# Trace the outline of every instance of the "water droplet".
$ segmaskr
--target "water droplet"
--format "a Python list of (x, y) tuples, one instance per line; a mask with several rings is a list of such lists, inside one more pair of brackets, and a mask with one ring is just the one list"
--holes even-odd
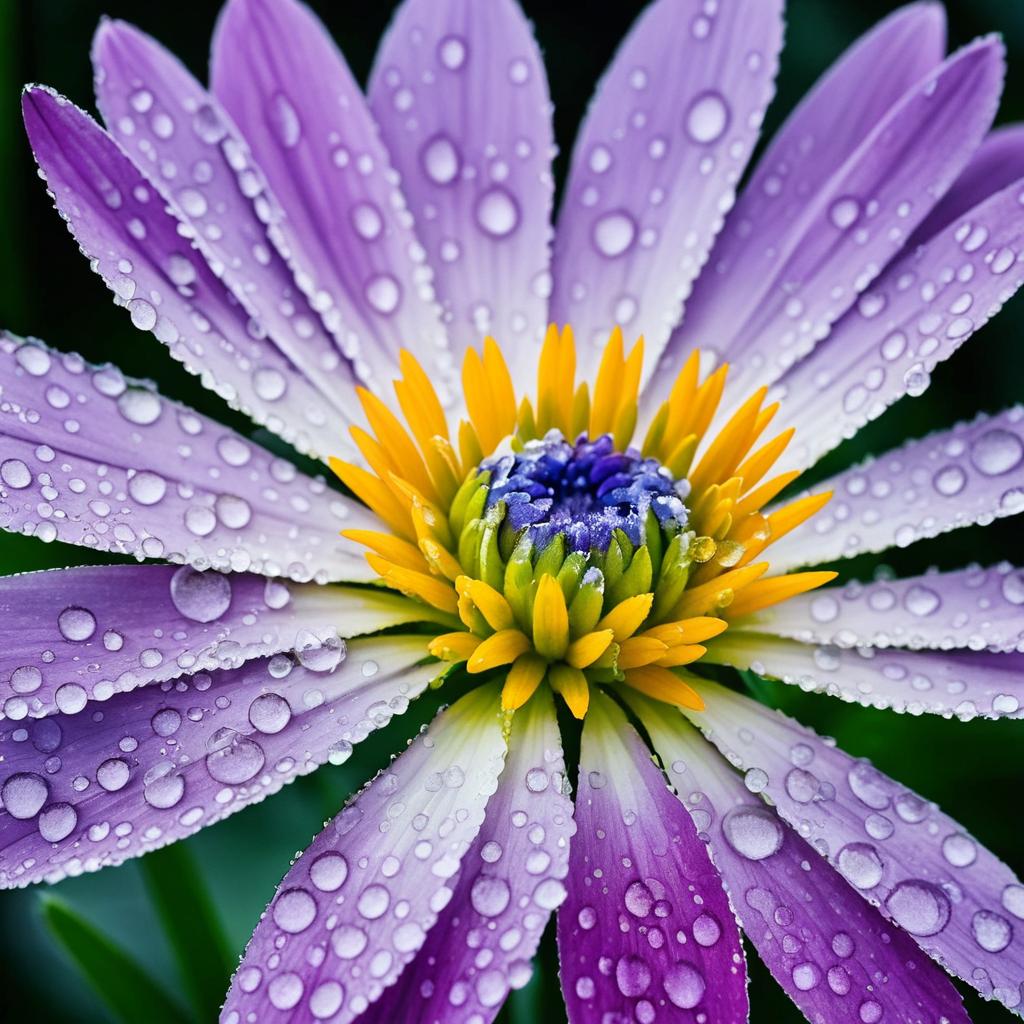
[(444, 38), (438, 43), (438, 58), (443, 66), (452, 71), (459, 70), (464, 65), (467, 55), (466, 43), (460, 37), (451, 35)]
[(38, 821), (38, 829), (41, 836), (45, 841), (52, 843), (59, 842), (71, 834), (77, 824), (77, 812), (70, 803), (56, 803), (48, 806), (40, 813)]
[(88, 609), (72, 606), (63, 610), (58, 617), (58, 629), (65, 640), (72, 642), (83, 642), (92, 637), (96, 628), (96, 618)]
[(461, 163), (459, 152), (450, 138), (444, 135), (436, 135), (425, 143), (421, 151), (421, 164), (429, 180), (439, 185), (447, 185), (453, 182), (459, 174)]
[(624, 211), (615, 211), (604, 215), (595, 222), (593, 230), (593, 242), (598, 251), (610, 258), (620, 256), (632, 246), (636, 232), (636, 225), (631, 216)]
[(514, 231), (519, 221), (519, 209), (513, 197), (503, 188), (495, 187), (485, 192), (478, 201), (476, 207), (476, 219), (480, 227), (488, 234), (497, 238), (506, 237)]
[(939, 933), (948, 923), (951, 909), (948, 898), (940, 888), (926, 881), (912, 879), (899, 882), (885, 900), (885, 906), (896, 923), (915, 936), (929, 936)]
[(285, 972), (275, 977), (269, 982), (267, 990), (271, 1004), (278, 1010), (289, 1010), (296, 1006), (302, 997), (304, 990), (304, 984), (299, 975), (291, 972)]
[(972, 934), (975, 941), (981, 948), (990, 953), (999, 953), (1008, 946), (1013, 936), (1013, 929), (1009, 921), (1000, 915), (988, 910), (979, 910), (973, 915), (971, 924)]
[(15, 819), (26, 820), (35, 816), (47, 800), (49, 793), (48, 785), (42, 777), (34, 773), (21, 772), (11, 775), (0, 788), (0, 798), (7, 813)]
[(1024, 456), (1024, 445), (1016, 434), (1002, 428), (993, 428), (978, 437), (971, 446), (970, 457), (972, 463), (978, 471), (987, 476), (997, 476), (1008, 472), (1019, 464)]
[(29, 487), (32, 481), (32, 475), (27, 465), (21, 459), (8, 459), (0, 464), (0, 479), (8, 486), (14, 489), (23, 489)]
[(385, 913), (390, 903), (390, 893), (383, 885), (374, 884), (367, 887), (361, 894), (358, 900), (357, 907), (360, 914), (368, 920), (375, 920)]
[(213, 571), (201, 572), (184, 565), (173, 574), (170, 584), (171, 601), (180, 614), (193, 621), (207, 623), (220, 618), (230, 606), (232, 595), (231, 582), (226, 575)]
[(497, 917), (507, 908), (511, 898), (511, 893), (508, 885), (505, 880), (499, 877), (479, 875), (474, 882), (470, 894), (472, 904), (475, 910), (484, 917)]
[(642, 881), (637, 880), (631, 883), (627, 888), (624, 895), (624, 902), (627, 909), (632, 915), (638, 918), (644, 918), (652, 912), (655, 900), (650, 888)]
[(97, 781), (102, 788), (109, 792), (115, 792), (123, 788), (129, 780), (130, 770), (127, 762), (119, 758), (112, 758), (101, 763), (98, 768), (96, 774)]
[(881, 881), (884, 866), (877, 851), (871, 844), (854, 842), (846, 845), (838, 853), (836, 863), (841, 874), (857, 888), (863, 890), (871, 889)]
[(707, 91), (697, 96), (691, 104), (686, 119), (686, 130), (693, 140), (702, 144), (710, 144), (720, 138), (727, 128), (729, 120), (729, 108), (721, 95), (713, 91)]
[(765, 859), (778, 851), (782, 845), (784, 838), (783, 826), (771, 809), (753, 806), (742, 806), (733, 809), (723, 818), (722, 826), (723, 832), (727, 840), (736, 852), (748, 859), (756, 861)]
[(616, 983), (622, 995), (629, 997), (636, 997), (642, 995), (650, 986), (652, 979), (652, 974), (649, 966), (642, 957), (632, 954), (625, 954), (616, 962), (615, 973)]
[(302, 128), (298, 114), (291, 102), (283, 93), (278, 92), (271, 98), (269, 114), (270, 123), (280, 143), (287, 148), (293, 148), (300, 140)]
[(294, 888), (283, 891), (274, 903), (272, 913), (275, 924), (284, 931), (294, 934), (304, 931), (314, 920), (317, 910), (316, 903), (310, 894), (302, 888)]
[(149, 471), (141, 471), (134, 474), (128, 481), (128, 490), (130, 497), (139, 504), (147, 507), (158, 504), (166, 494), (166, 481), (156, 473)]
[(334, 892), (340, 888), (348, 876), (348, 865), (344, 857), (340, 854), (328, 852), (321, 855), (311, 864), (309, 872), (310, 881), (319, 890), (325, 892)]
[(272, 735), (282, 731), (288, 724), (292, 716), (291, 708), (286, 700), (277, 693), (269, 692), (256, 697), (250, 705), (248, 717), (250, 722), (259, 732)]
[(128, 388), (117, 398), (117, 405), (120, 413), (125, 419), (134, 424), (143, 426), (152, 424), (159, 418), (162, 410), (160, 398), (153, 392), (147, 389), (139, 388)]
[(832, 204), (829, 211), (830, 219), (834, 226), (842, 230), (849, 228), (858, 219), (860, 212), (860, 203), (855, 197), (846, 196), (836, 199)]
[(241, 784), (255, 777), (264, 766), (265, 758), (263, 750), (255, 741), (229, 729), (224, 729), (215, 734), (210, 742), (218, 745), (206, 756), (206, 766), (209, 773), (216, 781), (229, 785)]
[(383, 222), (377, 207), (371, 203), (363, 202), (355, 205), (352, 209), (351, 215), (352, 223), (357, 233), (366, 240), (373, 240), (380, 236), (383, 226)]
[(692, 928), (694, 939), (700, 946), (710, 947), (716, 944), (721, 935), (721, 926), (715, 917), (706, 911), (695, 919)]
[(703, 976), (693, 964), (687, 961), (679, 961), (667, 967), (662, 982), (666, 994), (673, 1005), (683, 1009), (693, 1009), (701, 1002), (705, 991), (705, 981)]
[(401, 296), (401, 291), (398, 283), (390, 274), (380, 274), (370, 279), (366, 286), (365, 292), (368, 303), (378, 312), (385, 315), (393, 313), (398, 307)]

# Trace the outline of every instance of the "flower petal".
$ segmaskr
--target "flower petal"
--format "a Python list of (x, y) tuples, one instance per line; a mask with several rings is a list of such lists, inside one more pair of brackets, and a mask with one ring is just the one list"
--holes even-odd
[(913, 541), (938, 535), (961, 526), (983, 524), (1024, 510), (1024, 407), (1016, 406), (990, 417), (982, 415), (870, 459), (816, 485), (815, 492), (832, 491), (835, 497), (804, 529), (792, 531), (771, 546), (772, 572), (804, 565), (819, 564), (895, 546), (906, 547)]
[(955, 183), (935, 206), (917, 229), (910, 243), (912, 245), (927, 241), (954, 221), (995, 193), (1024, 178), (1024, 124), (1016, 123), (996, 128), (987, 135)]
[(283, 211), (272, 235), (289, 258), (304, 289), (354, 363), (359, 376), (381, 393), (397, 374), (397, 355), (402, 346), (416, 343), (419, 353), (431, 353), (437, 360), (445, 354), (445, 337), (436, 309), (428, 271), (388, 157), (363, 96), (327, 31), (311, 12), (295, 0), (230, 0), (221, 12), (212, 44), (211, 89), (241, 130)]
[(554, 146), (546, 70), (529, 26), (515, 0), (491, 0), (484, 17), (473, 0), (408, 0), (400, 8), (378, 51), (368, 90), (370, 106), (402, 180), (419, 235), (431, 260), (457, 373), (464, 351), (491, 333), (501, 342), (516, 380), (532, 379), (547, 318), (547, 297), (550, 291), (549, 246), (553, 183), (551, 164)]
[(0, 717), (16, 721), (60, 711), (73, 715), (120, 692), (192, 674), (239, 667), (249, 659), (297, 650), (307, 661), (326, 656), (340, 630), (345, 638), (423, 619), (416, 604), (373, 590), (289, 584), (260, 576), (197, 571), (188, 566), (83, 566), (0, 578)]
[(867, 706), (914, 714), (933, 713), (969, 720), (979, 715), (989, 718), (1024, 718), (1024, 655), (1016, 653), (953, 652), (890, 650), (809, 645), (783, 638), (734, 628), (720, 641), (712, 642), (704, 659), (709, 663), (727, 664), (782, 679), (805, 690), (822, 692)]
[(662, 0), (647, 7), (621, 46), (599, 86), (577, 140), (556, 235), (552, 318), (572, 323), (580, 340), (580, 358), (595, 367), (612, 326), (618, 322), (643, 334), (652, 356), (661, 351), (680, 316), (681, 308), (734, 199), (735, 188), (759, 136), (763, 114), (772, 96), (782, 33), (781, 2), (754, 0), (722, 5), (715, 15), (704, 14), (699, 3)]
[(719, 878), (686, 811), (671, 793), (643, 743), (612, 700), (596, 690), (584, 726), (576, 802), (577, 832), (570, 849), (569, 894), (558, 915), (561, 982), (571, 1024), (607, 1019), (652, 1020), (665, 1009), (672, 1020), (712, 1021), (735, 1024), (748, 1020), (745, 967), (737, 927)]
[(759, 614), (754, 620), (735, 624), (743, 628), (760, 630), (808, 643), (835, 644), (842, 647), (892, 647), (1013, 651), (1024, 648), (1024, 571), (1004, 562), (988, 569), (972, 567), (949, 573), (931, 573), (907, 579), (881, 580), (867, 584), (853, 582), (841, 588), (829, 588), (791, 598)]
[[(210, 265), (289, 362), (289, 370), (316, 389), (321, 406), (331, 407), (330, 448), (317, 450), (322, 457), (338, 452), (338, 424), (352, 420), (352, 405), (342, 400), (355, 383), (353, 370), (295, 282), (290, 268), (267, 237), (267, 228), (256, 213), (271, 217), (276, 207), (244, 141), (214, 99), (170, 52), (126, 22), (103, 20), (94, 40), (93, 53), (98, 106), (110, 131), (189, 232), (189, 236)], [(281, 387), (281, 382), (265, 374), (254, 381), (264, 397)], [(296, 405), (300, 423), (304, 411)]]
[[(853, 147), (840, 149), (822, 161), (813, 146), (818, 137), (834, 134), (836, 109), (858, 124), (861, 105), (850, 93), (871, 93), (875, 75), (869, 71), (854, 83), (842, 75), (843, 86), (824, 118), (816, 112), (799, 137), (788, 129), (763, 162), (765, 178), (745, 191), (750, 207), (738, 206), (704, 277), (708, 283), (694, 295), (683, 330), (691, 347), (710, 337), (722, 355), (737, 365), (736, 380), (744, 394), (757, 385), (767, 384), (829, 334), (831, 327), (903, 245), (940, 196), (950, 187), (988, 130), (998, 103), (1004, 73), (1003, 48), (995, 37), (972, 42), (912, 85), (898, 99), (885, 94), (892, 104), (856, 140), (844, 137)], [(790, 184), (787, 196), (770, 194), (787, 173)], [(736, 280), (750, 283), (737, 301)], [(772, 210), (761, 223), (755, 221), (765, 208)]]
[(124, 690), (194, 672), (236, 667), (249, 659), (294, 648), (299, 627), (320, 641), (336, 634), (332, 619), (298, 614), (288, 585), (249, 574), (200, 573), (188, 566), (88, 566), (0, 578), (0, 693), (6, 718), (40, 717), (59, 709), (68, 713)]
[[(795, 833), (744, 785), (724, 760), (716, 756), (675, 709), (629, 694), (629, 702), (640, 717), (678, 793), (686, 795), (688, 807), (727, 886), (745, 932), (776, 980), (810, 1021), (941, 1021), (970, 1024), (958, 993), (940, 968), (923, 955), (909, 936), (889, 924)], [(749, 782), (756, 789), (761, 780), (751, 775)]]
[(470, 692), (443, 714), (334, 818), (294, 863), (257, 927), (232, 982), (221, 1018), (225, 1022), (255, 1019), (272, 1023), (296, 1020), (291, 1011), (301, 1003), (298, 1019), (329, 1018), (337, 1024), (347, 1024), (377, 1000), (417, 952), (453, 894), (452, 879), (481, 826), (489, 796), (495, 791), (505, 752), (497, 685), (489, 685)]
[(189, 563), (199, 569), (247, 570), (301, 580), (365, 580), (373, 578), (356, 545), (338, 536), (340, 527), (373, 526), (378, 521), (361, 505), (327, 488), (322, 478), (311, 478), (238, 434), (158, 394), (149, 384), (124, 377), (114, 366), (95, 367), (74, 356), (0, 332), (0, 374), (4, 395), (0, 407), (0, 527), (50, 541), (55, 539), (104, 551)]
[(933, 368), (951, 355), (996, 314), (1024, 282), (1024, 179), (986, 198), (890, 266), (833, 329), (829, 337), (806, 358), (780, 377), (774, 397), (783, 398), (784, 423), (796, 429), (794, 440), (780, 462), (782, 468), (806, 468), (905, 394), (920, 395), (928, 386)]
[(247, 314), (180, 232), (181, 223), (167, 210), (146, 179), (114, 142), (90, 117), (61, 96), (43, 87), (29, 87), (22, 100), (28, 138), (53, 200), (94, 269), (113, 292), (115, 303), (126, 308), (135, 327), (152, 332), (178, 361), (231, 404), (303, 451), (331, 453), (344, 443), (337, 428), (341, 413), (295, 369), (283, 354), (264, 339)]
[(717, 684), (700, 684), (708, 706), (692, 719), (739, 770), (760, 769), (759, 782), (782, 816), (851, 883), (857, 891), (912, 936), (925, 952), (984, 995), (1020, 1012), (1024, 966), (1024, 888), (1009, 869), (939, 809), (876, 770), (868, 762), (851, 757), (792, 720)]
[(359, 1021), (384, 1024), (405, 1021), (487, 1024), (495, 1018), (510, 988), (519, 988), (530, 979), (530, 963), (552, 911), (565, 897), (564, 879), (568, 870), (569, 841), (575, 830), (570, 799), (563, 793), (564, 763), (550, 691), (543, 690), (515, 714), (505, 767), (495, 794), (488, 803), (483, 827), (463, 862), (453, 897), (428, 934), (425, 944), (398, 979)]
[(49, 881), (114, 864), (184, 837), (276, 791), (285, 783), (329, 761), (339, 764), (364, 737), (403, 711), (436, 673), (436, 665), (417, 665), (424, 653), (422, 637), (385, 637), (358, 641), (326, 651), (306, 666), (283, 654), (231, 670), (193, 676), (116, 695), (91, 715), (53, 715), (0, 733), (0, 790), (5, 808), (0, 812), (0, 887), (22, 886), (43, 879)]

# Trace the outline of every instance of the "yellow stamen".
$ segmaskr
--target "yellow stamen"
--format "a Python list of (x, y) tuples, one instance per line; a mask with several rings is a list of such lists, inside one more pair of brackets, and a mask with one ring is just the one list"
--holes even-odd
[(656, 662), (669, 650), (668, 645), (657, 639), (647, 636), (632, 636), (621, 643), (617, 664), (619, 669), (625, 671)]
[(604, 654), (613, 640), (613, 632), (607, 629), (586, 634), (570, 644), (566, 652), (565, 659), (568, 664), (576, 668), (582, 669), (591, 665)]
[(555, 577), (545, 573), (539, 581), (533, 607), (533, 643), (538, 654), (550, 660), (557, 660), (565, 655), (569, 642), (569, 630), (568, 613), (563, 591)]
[(547, 663), (535, 653), (526, 653), (517, 658), (509, 671), (502, 692), (502, 709), (508, 711), (514, 711), (527, 702), (542, 681), (547, 670)]
[(428, 650), (431, 655), (445, 661), (456, 662), (466, 661), (481, 644), (480, 638), (468, 632), (451, 632), (436, 637), (428, 643)]
[(485, 582), (462, 575), (455, 580), (457, 592), (468, 597), (495, 631), (509, 630), (515, 626), (515, 620), (511, 607), (505, 597)]
[(732, 620), (759, 611), (797, 595), (822, 586), (836, 578), (837, 573), (829, 571), (812, 571), (792, 574), (754, 581), (739, 594), (727, 610), (728, 618)]
[(548, 677), (554, 690), (562, 696), (573, 715), (578, 719), (584, 718), (589, 706), (589, 688), (586, 677), (581, 670), (563, 663), (556, 663), (549, 666)]
[(479, 645), (468, 662), (467, 669), (471, 674), (477, 674), (499, 666), (513, 663), (517, 658), (531, 650), (530, 639), (517, 629), (506, 629), (493, 634)]
[(653, 600), (653, 593), (633, 595), (619, 603), (598, 622), (597, 629), (612, 631), (615, 642), (621, 643), (635, 632), (649, 615)]
[(626, 672), (625, 684), (654, 699), (701, 712), (704, 707), (704, 701), (697, 692), (677, 675), (668, 669), (653, 665), (649, 665)]

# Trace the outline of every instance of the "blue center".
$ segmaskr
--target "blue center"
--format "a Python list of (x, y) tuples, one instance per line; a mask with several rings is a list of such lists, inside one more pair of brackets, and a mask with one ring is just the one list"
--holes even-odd
[(525, 529), (536, 546), (543, 547), (560, 533), (571, 551), (587, 552), (594, 548), (607, 552), (614, 530), (621, 529), (635, 546), (643, 543), (649, 513), (653, 513), (662, 529), (675, 532), (687, 523), (687, 511), (680, 493), (686, 492), (656, 460), (644, 457), (634, 448), (616, 452), (611, 435), (604, 435), (590, 442), (584, 434), (572, 445), (558, 431), (552, 430), (542, 439), (527, 443), (521, 452), (485, 459), (480, 468), (491, 472), (487, 502), (488, 509), (503, 500), (506, 511), (503, 526), (518, 533)]

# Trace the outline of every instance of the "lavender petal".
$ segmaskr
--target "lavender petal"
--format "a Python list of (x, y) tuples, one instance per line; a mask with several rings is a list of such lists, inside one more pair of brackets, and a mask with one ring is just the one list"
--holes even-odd
[(444, 713), (329, 823), (291, 867), (253, 934), (233, 981), (221, 1017), (222, 1024), (244, 1021), (250, 1015), (270, 1023), (321, 1017), (345, 1024), (364, 1013), (399, 976), (418, 951), (453, 894), (453, 878), (482, 825), (486, 803), (496, 788), (505, 752), (496, 685), (472, 690)]
[(282, 251), (286, 252), (304, 288), (354, 364), (359, 378), (389, 395), (400, 348), (410, 345), (432, 368), (445, 354), (445, 334), (438, 315), (427, 268), (387, 154), (364, 97), (326, 30), (310, 11), (295, 0), (230, 0), (221, 12), (212, 43), (211, 90), (241, 131), (283, 212), (271, 235)]
[(424, 657), (422, 637), (390, 636), (351, 642), (347, 651), (340, 643), (294, 658), (283, 654), (250, 662), (238, 669), (199, 674), (118, 694), (88, 715), (58, 714), (0, 729), (0, 799), (0, 887), (17, 887), (113, 865), (183, 837), (277, 791), (283, 784), (328, 762), (341, 763), (364, 737), (403, 711), (436, 673), (436, 666), (417, 665)]
[(478, 347), (486, 334), (493, 334), (501, 344), (516, 381), (532, 379), (547, 316), (550, 222), (553, 193), (551, 162), (554, 146), (546, 71), (529, 25), (515, 0), (493, 0), (482, 18), (471, 0), (409, 0), (401, 6), (378, 51), (368, 90), (370, 107), (396, 167), (432, 267), (457, 372), (467, 347)]
[(576, 803), (577, 832), (570, 850), (568, 897), (557, 914), (562, 988), (571, 1024), (607, 1019), (636, 1020), (717, 1021), (726, 1024), (747, 1022), (746, 972), (737, 926), (718, 875), (697, 835), (690, 817), (672, 794), (639, 737), (611, 699), (594, 692), (584, 727)]
[(556, 234), (552, 319), (573, 323), (579, 342), (578, 357), (586, 369), (595, 369), (611, 327), (617, 323), (644, 335), (649, 354), (655, 357), (665, 345), (735, 196), (735, 189), (758, 138), (763, 115), (773, 95), (782, 31), (781, 3), (758, 0), (723, 5), (711, 16), (700, 3), (662, 0), (647, 7), (623, 43), (600, 84), (576, 142)]
[(57, 352), (38, 342), (0, 333), (0, 378), (4, 383), (4, 401), (0, 405), (0, 499), (0, 528), (106, 551), (189, 564), (198, 569), (250, 571), (300, 580), (367, 580), (372, 576), (357, 546), (337, 535), (342, 527), (373, 526), (378, 521), (362, 505), (328, 489), (322, 478), (310, 478), (242, 436), (157, 393), (151, 384), (124, 377), (114, 366), (93, 367), (76, 355)]

